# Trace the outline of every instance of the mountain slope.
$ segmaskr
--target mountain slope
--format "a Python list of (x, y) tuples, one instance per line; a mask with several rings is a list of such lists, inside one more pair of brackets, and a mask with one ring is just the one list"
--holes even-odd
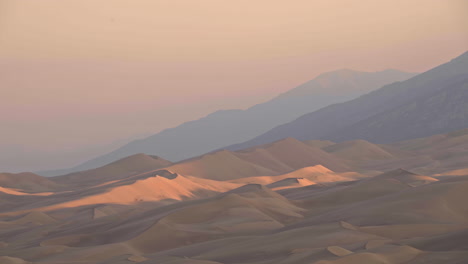
[(466, 103), (466, 94), (468, 78), (468, 51), (460, 56), (447, 63), (405, 81), (394, 83), (350, 101), (329, 106), (302, 116), (291, 122), (274, 128), (266, 133), (241, 144), (231, 145), (228, 149), (235, 150), (268, 143), (282, 138), (293, 137), (300, 140), (323, 139), (338, 141), (357, 139), (369, 140), (375, 143), (383, 143), (414, 138), (447, 132), (468, 126), (468, 119)]
[[(94, 159), (69, 170), (69, 172), (84, 170), (101, 166), (127, 156), (139, 153), (144, 153), (160, 156), (172, 161), (179, 161), (209, 152), (231, 144), (245, 141), (263, 133), (276, 126), (291, 121), (300, 116), (331, 104), (342, 102), (355, 98), (365, 93), (381, 87), (386, 84), (407, 79), (415, 75), (414, 73), (408, 73), (395, 70), (387, 70), (379, 72), (364, 72), (349, 70), (340, 70), (333, 72), (325, 73), (312, 80), (301, 85), (267, 102), (256, 105), (246, 110), (226, 110), (218, 111), (198, 120), (187, 122), (174, 128), (167, 129), (159, 133), (144, 139), (134, 141), (110, 153)], [(54, 176), (54, 172), (43, 172), (44, 175)]]
[(339, 141), (357, 138), (364, 138), (372, 142), (385, 143), (430, 136), (436, 134), (443, 133), (468, 127), (468, 73), (457, 77), (442, 86), (446, 87), (443, 90), (418, 98), (411, 102), (396, 107), (390, 111), (379, 114), (357, 123), (352, 126), (347, 128), (346, 133), (336, 133), (330, 136), (332, 140)]

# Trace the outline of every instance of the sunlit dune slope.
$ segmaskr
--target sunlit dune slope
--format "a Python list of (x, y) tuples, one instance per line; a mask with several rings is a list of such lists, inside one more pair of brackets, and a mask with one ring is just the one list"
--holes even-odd
[(145, 173), (117, 181), (113, 181), (93, 187), (82, 189), (76, 191), (59, 193), (45, 197), (37, 201), (31, 205), (24, 206), (19, 212), (32, 210), (47, 211), (63, 208), (73, 208), (96, 204), (124, 204), (129, 205), (141, 202), (169, 201), (171, 202), (212, 196), (216, 194), (230, 190), (241, 185), (238, 184), (191, 177), (185, 177), (181, 175), (173, 173), (167, 170), (157, 170), (159, 171)]
[(270, 144), (249, 149), (235, 152), (224, 150), (215, 152), (182, 162), (169, 167), (170, 170), (186, 175), (219, 180), (231, 180), (241, 178), (257, 176), (270, 176), (283, 174), (306, 167), (316, 165), (322, 165), (334, 171), (347, 171), (349, 168), (339, 159), (318, 148), (299, 141), (292, 138), (288, 138)]
[(315, 181), (320, 182), (327, 179), (332, 178), (335, 173), (327, 168), (320, 165), (315, 165), (317, 166), (312, 166), (299, 169), (285, 174), (274, 176), (262, 176), (248, 177), (230, 180), (230, 182), (238, 183), (251, 184), (250, 183), (266, 185), (283, 179), (290, 178), (306, 178)]

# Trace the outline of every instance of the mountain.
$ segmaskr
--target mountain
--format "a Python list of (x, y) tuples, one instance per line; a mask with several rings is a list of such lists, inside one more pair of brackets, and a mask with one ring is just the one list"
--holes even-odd
[(393, 83), (348, 102), (332, 105), (304, 115), (293, 121), (276, 127), (265, 133), (241, 144), (232, 145), (226, 149), (234, 150), (242, 149), (257, 145), (264, 144), (288, 137), (292, 137), (302, 140), (322, 139), (338, 142), (356, 139), (362, 139), (377, 143), (387, 143), (444, 133), (468, 127), (468, 51), (449, 62), (405, 81)]
[(329, 105), (349, 100), (393, 82), (405, 80), (416, 74), (392, 70), (386, 70), (378, 72), (366, 72), (344, 69), (323, 74), (314, 79), (278, 96), (270, 101), (256, 105), (246, 110), (224, 110), (218, 111), (198, 120), (187, 122), (176, 127), (168, 129), (144, 139), (133, 141), (110, 153), (96, 158), (76, 167), (62, 171), (42, 172), (42, 175), (52, 176), (99, 167), (124, 157), (138, 153), (144, 153), (160, 156), (172, 161), (179, 161), (206, 153), (225, 146), (245, 141), (261, 134), (276, 126), (293, 120), (302, 115)]

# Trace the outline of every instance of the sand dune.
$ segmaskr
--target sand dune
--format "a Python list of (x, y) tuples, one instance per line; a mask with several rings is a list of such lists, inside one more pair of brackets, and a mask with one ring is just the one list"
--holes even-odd
[(275, 166), (278, 164), (282, 164), (287, 170), (278, 172), (286, 173), (293, 170), (315, 165), (322, 165), (334, 171), (346, 171), (348, 168), (339, 160), (319, 148), (311, 146), (305, 143), (292, 138), (287, 138), (269, 144), (235, 152), (241, 157), (248, 160), (262, 165), (266, 167)]
[[(392, 225), (401, 224), (430, 224), (445, 223), (457, 225), (461, 225), (466, 224), (468, 215), (462, 204), (463, 196), (463, 192), (468, 188), (466, 180), (458, 181), (431, 181), (431, 183), (414, 187), (391, 181), (384, 182), (380, 180), (378, 182), (386, 184), (380, 186), (376, 184), (368, 185), (355, 184), (359, 188), (355, 189), (353, 185), (349, 186), (349, 190), (345, 190), (340, 194), (335, 192), (312, 198), (309, 203), (321, 201), (331, 204), (354, 204), (338, 210), (312, 217), (309, 223), (328, 221), (339, 218), (352, 224), (360, 226)], [(365, 193), (361, 186), (380, 188), (380, 193), (370, 192)], [(391, 217), (390, 219), (386, 212), (391, 212)], [(331, 197), (335, 198), (332, 203)], [(338, 198), (347, 198), (341, 200)]]
[(48, 178), (37, 175), (33, 173), (26, 172), (24, 173), (20, 173), (16, 174), (10, 173), (0, 173), (0, 186), (4, 188), (18, 189), (24, 192), (39, 192), (50, 191), (58, 188), (60, 185), (52, 181)]
[(466, 226), (465, 226), (464, 230), (459, 230), (451, 232), (440, 232), (440, 234), (428, 237), (419, 237), (412, 239), (408, 239), (407, 243), (421, 249), (429, 251), (449, 251), (453, 250), (460, 251), (468, 251), (468, 230)]
[[(282, 264), (311, 263), (384, 263), (395, 264), (444, 263), (436, 260), (447, 259), (453, 263), (468, 256), (468, 249), (463, 245), (468, 224), (468, 216), (463, 203), (466, 196), (468, 177), (444, 177), (436, 178), (420, 175), (402, 169), (398, 169), (372, 177), (358, 177), (333, 184), (289, 188), (286, 197), (270, 190), (301, 183), (299, 178), (285, 178), (265, 186), (258, 184), (244, 185), (185, 176), (166, 170), (142, 174), (96, 186), (94, 195), (86, 196), (93, 188), (78, 190), (74, 195), (83, 199), (69, 201), (70, 208), (56, 209), (49, 213), (35, 212), (15, 217), (3, 218), (0, 227), (0, 236), (5, 238), (4, 246), (0, 248), (0, 254), (8, 256), (4, 261), (71, 264), (75, 261), (87, 263), (227, 263), (278, 263)], [(312, 183), (312, 178), (335, 181), (339, 175), (321, 165), (302, 169), (285, 175), (308, 175), (307, 184)], [(162, 198), (157, 195), (182, 202), (144, 207), (145, 201), (135, 202), (134, 197)], [(38, 243), (33, 247), (18, 247), (18, 237), (26, 243)], [(300, 200), (287, 199), (297, 192), (302, 193)], [(90, 215), (86, 218), (77, 217), (80, 211)], [(6, 225), (21, 229), (6, 231)], [(31, 229), (24, 234), (24, 228)]]
[(6, 188), (2, 187), (0, 187), (0, 193), (3, 193), (13, 195), (28, 195), (28, 193), (26, 193), (19, 191), (15, 189)]
[(328, 181), (333, 181), (339, 178), (342, 179), (337, 174), (325, 167), (320, 165), (315, 165), (317, 166), (312, 166), (299, 169), (292, 172), (280, 175), (274, 176), (262, 176), (248, 177), (230, 180), (229, 182), (247, 184), (261, 184), (265, 185), (270, 184), (274, 182), (289, 178), (306, 178), (310, 180), (319, 182)]
[(0, 263), (5, 264), (29, 264), (32, 262), (25, 261), (22, 259), (13, 257), (5, 256), (0, 256)]
[[(398, 167), (406, 168), (421, 174), (432, 175), (442, 174), (457, 169), (464, 169), (465, 162), (468, 157), (465, 150), (468, 146), (468, 139), (465, 129), (451, 133), (386, 145), (378, 145), (362, 140), (356, 140), (339, 143), (315, 140), (301, 142), (292, 138), (288, 138), (272, 143), (234, 152), (224, 150), (208, 154), (170, 166), (169, 168), (184, 175), (190, 175), (209, 179), (234, 181), (241, 178), (265, 176), (277, 176), (292, 172), (299, 169), (321, 165), (337, 173), (350, 172), (356, 172), (373, 175), (377, 172), (389, 171)], [(262, 184), (268, 184), (272, 182), (266, 181)], [(261, 181), (258, 177), (256, 180)]]
[(436, 174), (435, 176), (464, 176), (468, 175), (468, 169), (458, 169), (454, 170), (446, 171), (440, 174)]
[(418, 250), (407, 246), (384, 246), (364, 253), (348, 254), (338, 259), (329, 261), (319, 261), (314, 264), (358, 264), (362, 263), (371, 264), (388, 264), (407, 263), (422, 253)]
[(465, 168), (465, 162), (468, 158), (466, 151), (468, 144), (467, 130), (465, 129), (446, 134), (438, 135), (389, 144), (374, 144), (364, 140), (355, 140), (338, 143), (327, 141), (315, 140), (303, 141), (303, 143), (319, 148), (328, 153), (332, 160), (346, 164), (348, 171), (354, 171), (362, 173), (367, 173), (371, 171), (378, 171), (382, 172), (391, 170), (400, 167), (406, 168), (421, 174), (431, 175), (434, 174), (439, 174)]
[(340, 257), (352, 254), (353, 252), (338, 246), (329, 246), (331, 247), (327, 247), (327, 249), (328, 251), (336, 256), (338, 256)]
[(158, 169), (169, 166), (172, 163), (159, 157), (142, 154), (136, 154), (95, 169), (88, 170), (50, 178), (55, 182), (66, 185), (89, 186), (95, 185), (113, 180), (117, 180), (136, 174)]
[[(291, 138), (284, 139), (273, 143), (258, 146), (248, 149), (229, 153), (249, 162), (249, 166), (253, 163), (269, 170), (269, 176), (287, 173), (301, 168), (319, 164), (338, 172), (351, 171), (357, 171), (361, 173), (366, 173), (370, 171), (388, 171), (398, 167), (407, 168), (422, 174), (440, 174), (457, 168), (463, 169), (467, 158), (466, 149), (468, 145), (468, 139), (466, 129), (446, 134), (389, 144), (374, 144), (364, 140), (355, 140), (338, 143), (319, 140), (310, 140), (301, 142)], [(296, 158), (294, 165), (288, 161), (288, 157), (296, 157), (301, 156), (300, 160)], [(204, 168), (208, 171), (212, 164), (204, 163)], [(197, 171), (197, 176), (203, 176), (203, 171)], [(246, 176), (238, 174), (243, 177), (247, 177), (255, 175)], [(230, 175), (230, 179), (237, 178)], [(255, 174), (255, 171), (248, 174)]]
[(321, 165), (335, 171), (347, 171), (348, 169), (341, 160), (332, 156), (319, 148), (307, 145), (307, 144), (291, 138), (287, 138), (270, 144), (249, 149), (235, 152), (224, 150), (208, 154), (170, 166), (168, 169), (186, 175), (217, 180), (232, 180), (240, 178), (259, 176), (273, 176), (282, 174), (306, 167), (317, 165)]
[(445, 134), (441, 134), (428, 137), (421, 138), (394, 143), (388, 145), (394, 146), (401, 149), (420, 152), (425, 153), (449, 149), (454, 147), (458, 147), (462, 144), (468, 144), (468, 129), (462, 129)]
[(386, 150), (377, 145), (364, 140), (353, 140), (326, 146), (322, 149), (327, 152), (346, 160), (360, 161), (367, 160), (392, 159), (395, 156)]
[[(106, 184), (102, 184), (92, 188), (82, 189), (72, 192), (59, 193), (48, 197), (44, 197), (43, 201), (38, 203), (38, 207), (30, 210), (48, 211), (55, 210), (62, 208), (71, 208), (97, 204), (114, 204), (129, 205), (143, 202), (166, 201), (176, 201), (206, 197), (238, 187), (239, 184), (215, 181), (191, 177), (185, 177), (181, 175), (173, 173), (167, 170), (157, 170), (159, 171), (145, 173), (121, 180), (117, 181), (112, 181)], [(101, 209), (95, 209), (94, 214), (96, 218), (105, 214)], [(19, 212), (30, 211), (28, 210), (23, 210)]]
[(4, 228), (13, 227), (15, 227), (27, 225), (40, 225), (55, 224), (59, 222), (46, 214), (41, 212), (32, 212), (16, 218), (4, 221), (0, 221), (0, 226)]
[(418, 175), (402, 169), (398, 169), (393, 171), (369, 178), (358, 181), (356, 183), (336, 188), (322, 193), (313, 194), (308, 202), (314, 204), (319, 203), (320, 207), (335, 206), (363, 201), (387, 195), (411, 188), (415, 186), (433, 182), (438, 180), (430, 177)]
[[(200, 259), (215, 260), (222, 263), (261, 263), (261, 261), (267, 263), (310, 263), (312, 259), (319, 257), (323, 257), (327, 258), (336, 256), (328, 251), (326, 247), (351, 245), (354, 243), (361, 243), (370, 239), (376, 239), (376, 236), (363, 233), (356, 231), (344, 229), (337, 223), (320, 225), (285, 231), (268, 235), (243, 237), (219, 240), (197, 246), (195, 245), (175, 250), (168, 251), (167, 254), (174, 255), (183, 255)], [(297, 262), (301, 255), (306, 258), (301, 262)], [(157, 255), (163, 255), (163, 253)]]
[(204, 156), (168, 167), (169, 170), (185, 175), (189, 175), (197, 177), (218, 180), (227, 180), (241, 177), (245, 177), (261, 175), (276, 175), (279, 173), (242, 159), (238, 157), (232, 152), (224, 150), (217, 152), (204, 155)]
[(312, 185), (316, 183), (304, 178), (287, 178), (267, 185), (267, 187), (273, 190), (278, 190), (290, 188), (294, 188)]
[(337, 143), (327, 140), (305, 140), (304, 143), (311, 146), (323, 149), (324, 148), (328, 146), (336, 144)]
[[(465, 202), (467, 198), (468, 178), (465, 160), (465, 132), (405, 142), (404, 145), (375, 145), (361, 140), (338, 143), (317, 141), (305, 142), (289, 139), (237, 152), (219, 151), (179, 163), (165, 165), (155, 158), (143, 155), (131, 157), (98, 169), (50, 180), (35, 175), (36, 183), (28, 185), (23, 183), (24, 175), (15, 180), (11, 175), (1, 178), (6, 185), (0, 185), (0, 263), (75, 264), (81, 263), (100, 264), (158, 263), (187, 264), (353, 264), (357, 263), (416, 264), (465, 263), (468, 258), (467, 240), (468, 218)], [(152, 169), (160, 165), (168, 168)], [(392, 169), (382, 173), (388, 166)], [(395, 169), (403, 166), (410, 169)], [(331, 168), (318, 162), (327, 163)]]
[(236, 234), (252, 234), (280, 228), (289, 221), (302, 218), (303, 209), (292, 204), (281, 196), (260, 185), (247, 185), (228, 192), (205, 203), (177, 211), (159, 220), (156, 224), (134, 239), (128, 242), (134, 247), (145, 252), (150, 252), (208, 240), (217, 239)]
[(30, 223), (40, 225), (46, 224), (57, 223), (57, 221), (46, 214), (41, 212), (31, 212), (22, 217), (11, 222), (13, 224), (26, 224)]
[(463, 170), (466, 166), (466, 161), (468, 157), (466, 150), (468, 147), (468, 130), (464, 129), (446, 134), (436, 135), (428, 137), (404, 141), (380, 146), (390, 152), (396, 157), (396, 159), (382, 160), (380, 162), (366, 163), (364, 167), (373, 169), (388, 170), (397, 167), (404, 167), (423, 174), (442, 174), (446, 172), (459, 169)]

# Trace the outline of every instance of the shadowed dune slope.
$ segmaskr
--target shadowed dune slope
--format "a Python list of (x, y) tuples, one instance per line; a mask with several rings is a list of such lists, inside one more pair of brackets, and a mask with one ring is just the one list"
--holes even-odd
[[(468, 198), (468, 178), (466, 165), (468, 140), (466, 129), (442, 135), (385, 145), (378, 145), (359, 140), (338, 143), (317, 141), (303, 142), (290, 138), (240, 151), (218, 151), (175, 164), (167, 163), (146, 155), (138, 155), (98, 169), (73, 176), (64, 176), (54, 189), (40, 193), (0, 185), (0, 263), (65, 264), (130, 264), (134, 263), (195, 264), (368, 264), (464, 264), (468, 259), (467, 237), (468, 223), (468, 210), (465, 202)], [(8, 184), (18, 183), (7, 176), (3, 181)], [(165, 168), (152, 169), (161, 165)]]
[[(88, 188), (54, 195), (64, 198), (82, 197), (68, 202), (70, 207), (41, 212), (31, 212), (16, 216), (0, 216), (0, 253), (8, 261), (23, 261), (41, 264), (67, 264), (88, 263), (92, 264), (139, 263), (301, 264), (320, 263), (358, 264), (363, 263), (410, 264), (433, 263), (461, 263), (468, 258), (468, 250), (464, 244), (468, 221), (468, 212), (464, 203), (467, 197), (468, 177), (459, 176), (435, 178), (397, 169), (371, 177), (352, 177), (335, 182), (340, 175), (322, 166), (314, 166), (297, 170), (266, 186), (259, 184), (244, 185), (180, 175), (167, 170), (138, 174), (131, 177)], [(152, 203), (162, 198), (181, 201), (168, 204)], [(293, 186), (281, 195), (272, 189)], [(297, 174), (307, 176), (307, 183), (298, 177), (286, 177)], [(326, 184), (313, 184), (314, 177), (318, 180), (329, 180)], [(270, 180), (284, 175), (270, 176)]]
[(261, 164), (266, 167), (278, 166), (275, 164), (284, 164), (284, 167), (288, 170), (282, 171), (276, 170), (283, 173), (309, 166), (318, 165), (324, 166), (334, 171), (345, 171), (349, 168), (342, 164), (342, 161), (336, 158), (319, 148), (311, 146), (293, 138), (286, 138), (269, 144), (235, 152), (242, 158)]
[(70, 185), (89, 186), (113, 180), (117, 180), (136, 174), (169, 166), (172, 163), (168, 161), (155, 156), (151, 156), (143, 154), (136, 154), (95, 169), (88, 170), (50, 178), (52, 180), (58, 183)]
[[(423, 224), (445, 224), (464, 225), (468, 224), (468, 212), (463, 203), (463, 198), (468, 187), (468, 181), (464, 179), (455, 180), (451, 179), (440, 181), (427, 177), (390, 172), (390, 174), (386, 173), (375, 179), (370, 179), (347, 187), (338, 192), (324, 193), (315, 197), (310, 197), (309, 203), (320, 203), (325, 206), (337, 208), (346, 204), (350, 205), (337, 210), (329, 210), (325, 213), (310, 216), (308, 223), (318, 223), (339, 220), (343, 220), (359, 226), (363, 226)], [(368, 190), (372, 187), (372, 191)]]
[(347, 171), (348, 167), (339, 159), (320, 149), (309, 145), (292, 138), (288, 138), (273, 143), (245, 150), (233, 152), (225, 150), (215, 152), (172, 165), (167, 169), (186, 175), (190, 175), (198, 177), (219, 180), (231, 180), (241, 178), (257, 176), (270, 176), (283, 174), (306, 167), (317, 165), (321, 165), (336, 171)]
[(182, 174), (190, 175), (202, 178), (205, 178), (217, 180), (227, 180), (242, 177), (246, 177), (260, 175), (277, 175), (278, 173), (274, 171), (256, 164), (240, 158), (234, 152), (223, 150), (220, 151), (204, 155), (198, 158), (179, 163), (169, 167), (170, 170)]
[(266, 185), (268, 186), (265, 186), (273, 190), (278, 190), (290, 188), (294, 188), (312, 185), (316, 183), (304, 178), (287, 178), (282, 180)]
[(327, 152), (346, 160), (354, 160), (358, 161), (363, 160), (374, 160), (391, 159), (395, 156), (386, 150), (377, 145), (364, 140), (354, 140), (352, 141), (348, 141), (327, 146), (322, 149)]
[(311, 146), (319, 148), (323, 148), (322, 149), (328, 146), (336, 144), (336, 143), (331, 141), (325, 140), (305, 140), (303, 142)]
[(56, 183), (49, 178), (44, 177), (37, 175), (33, 173), (26, 172), (24, 173), (20, 173), (16, 174), (10, 173), (0, 173), (0, 186), (3, 187), (23, 190), (29, 192), (40, 192), (53, 190), (58, 188), (61, 184)]
[(183, 245), (231, 236), (235, 234), (240, 235), (250, 235), (280, 228), (290, 221), (302, 218), (301, 214), (304, 210), (296, 206), (283, 197), (260, 185), (251, 184), (235, 189), (204, 203), (177, 211), (161, 219), (153, 226), (128, 243), (134, 247), (145, 252), (149, 252), (177, 247)]

